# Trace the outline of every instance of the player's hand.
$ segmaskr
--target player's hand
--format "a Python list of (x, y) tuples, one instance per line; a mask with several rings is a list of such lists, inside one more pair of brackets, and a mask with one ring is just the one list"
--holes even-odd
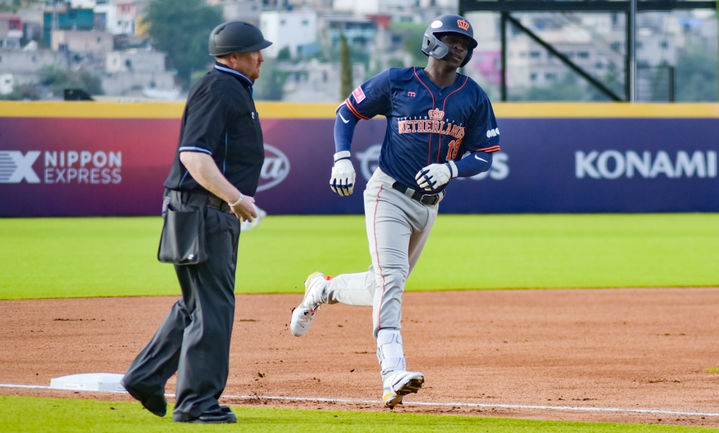
[(440, 164), (437, 163), (429, 165), (423, 168), (416, 174), (415, 178), (420, 188), (424, 189), (426, 191), (433, 191), (449, 182), (450, 179), (457, 176), (457, 168), (454, 162), (450, 160), (446, 163)]
[(356, 174), (351, 161), (350, 151), (341, 151), (334, 154), (334, 164), (332, 168), (331, 177), (329, 182), (331, 190), (333, 191), (341, 196), (348, 196), (352, 194), (354, 187)]

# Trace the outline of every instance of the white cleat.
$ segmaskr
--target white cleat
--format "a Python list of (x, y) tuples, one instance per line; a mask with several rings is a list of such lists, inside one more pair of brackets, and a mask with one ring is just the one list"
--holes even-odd
[(320, 272), (314, 272), (308, 276), (305, 282), (305, 295), (302, 301), (297, 307), (292, 310), (290, 329), (294, 336), (303, 336), (308, 330), (311, 325), (316, 314), (324, 300), (325, 291), (329, 277)]
[(390, 373), (383, 381), (383, 394), (382, 398), (386, 407), (392, 409), (398, 404), (402, 404), (403, 396), (411, 393), (415, 393), (422, 387), (424, 380), (423, 374), (419, 372), (412, 372), (400, 370)]

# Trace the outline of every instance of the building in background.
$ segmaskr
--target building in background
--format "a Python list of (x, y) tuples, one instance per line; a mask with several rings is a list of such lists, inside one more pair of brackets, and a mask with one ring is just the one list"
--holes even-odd
[(377, 30), (377, 23), (368, 17), (363, 16), (345, 15), (326, 15), (321, 17), (319, 29), (323, 40), (323, 44), (329, 46), (338, 47), (340, 42), (340, 32), (344, 35), (350, 48), (368, 50), (373, 47)]
[[(406, 41), (407, 37), (417, 38), (417, 29), (426, 26), (430, 19), (440, 14), (457, 12), (458, 0), (205, 0), (210, 4), (221, 8), (225, 20), (244, 20), (259, 25), (266, 37), (275, 43), (264, 52), (268, 60), (264, 75), (277, 71), (284, 77), (284, 100), (315, 102), (336, 102), (339, 97), (339, 34), (346, 36), (352, 53), (353, 80), (358, 82), (388, 67), (422, 64), (418, 41)], [(172, 75), (162, 64), (166, 56), (153, 50), (142, 22), (143, 14), (151, 0), (47, 0), (26, 3), (14, 13), (0, 13), (0, 73), (3, 77), (3, 89), (37, 79), (39, 69), (50, 64), (73, 71), (84, 69), (101, 78), (107, 93), (118, 96), (143, 95), (147, 89), (160, 89), (153, 94), (174, 94), (177, 90), (170, 84)], [(513, 16), (599, 81), (613, 79), (615, 87), (623, 85), (626, 47), (624, 13), (514, 13)], [(718, 48), (716, 11), (680, 11), (665, 13), (640, 13), (637, 17), (637, 41), (638, 87), (654, 90), (659, 86), (669, 86), (669, 81), (657, 84), (656, 77), (669, 77), (686, 47), (698, 40), (713, 54)], [(560, 86), (571, 76), (584, 85), (584, 80), (535, 41), (509, 24), (508, 28), (507, 67), (509, 93), (519, 95), (532, 89)], [(471, 12), (467, 16), (473, 24), (478, 45), (464, 71), (496, 98), (502, 81), (499, 14)], [(0, 0), (3, 5), (14, 4), (14, 0)]]
[(47, 67), (56, 67), (62, 69), (67, 69), (69, 65), (67, 55), (61, 52), (48, 49), (37, 49), (36, 43), (31, 43), (23, 49), (19, 50), (10, 50), (0, 49), (0, 75), (9, 76), (12, 78), (5, 80), (15, 85), (30, 84), (38, 80), (40, 70)]
[(455, 13), (458, 9), (458, 0), (364, 0), (360, 1), (352, 0), (334, 0), (332, 6), (335, 11), (349, 12), (358, 15), (392, 14), (397, 13), (408, 13), (419, 14), (424, 22), (445, 13)]
[[(174, 82), (174, 74), (165, 67), (166, 54), (152, 50), (148, 41), (140, 36), (142, 14), (149, 0), (81, 0), (61, 1), (53, 0), (33, 3), (14, 14), (0, 14), (0, 75), (2, 79), (1, 95), (11, 93), (10, 87), (38, 83), (43, 70), (52, 67), (65, 71), (90, 73), (101, 81), (104, 93), (122, 97), (175, 99), (182, 95)], [(4, 32), (5, 27), (12, 28), (10, 32)], [(63, 95), (53, 95), (57, 98)]]
[(92, 30), (85, 31), (81, 30), (58, 30), (52, 32), (51, 41), (51, 47), (52, 51), (68, 52), (69, 54), (81, 57), (86, 56), (92, 56), (100, 59), (104, 59), (106, 53), (113, 49), (113, 36), (107, 32)]
[(221, 7), (225, 21), (232, 21), (237, 20), (249, 22), (258, 25), (260, 21), (260, 16), (262, 12), (263, 5), (261, 0), (206, 0), (208, 5)]
[(138, 27), (140, 26), (137, 10), (136, 2), (132, 0), (118, 0), (99, 3), (94, 7), (94, 11), (98, 18), (96, 19), (97, 25), (110, 33), (116, 35), (122, 34), (133, 35), (137, 34)]
[(0, 13), (0, 48), (6, 48), (15, 49), (20, 48), (21, 40), (23, 36), (22, 20), (19, 14)]
[(93, 9), (81, 9), (69, 8), (59, 4), (55, 4), (45, 11), (43, 17), (43, 37), (42, 41), (45, 46), (51, 46), (52, 32), (61, 30), (84, 31), (92, 31), (95, 27), (95, 14)]
[[(623, 13), (513, 13), (525, 26), (594, 78), (623, 95), (626, 48), (626, 20)], [(689, 37), (702, 39), (708, 47), (717, 47), (716, 16), (698, 11), (674, 11), (670, 13), (662, 12), (646, 12), (637, 15), (636, 59), (637, 63), (637, 87), (644, 90), (639, 94), (639, 100), (653, 100), (658, 97), (665, 98), (673, 85), (670, 81), (680, 53), (686, 45)], [(526, 34), (507, 24), (507, 84), (510, 94), (518, 95), (533, 88), (561, 86), (571, 78), (590, 87), (584, 79)], [(493, 91), (496, 96), (501, 79), (501, 49), (499, 15), (489, 13), (474, 13), (469, 15), (479, 44), (472, 59), (465, 69), (470, 76)], [(703, 20), (696, 17), (706, 15)]]
[(129, 49), (120, 51), (111, 51), (106, 55), (104, 71), (102, 78), (102, 86), (105, 93), (109, 95), (117, 95), (126, 97), (172, 99), (180, 98), (180, 92), (174, 82), (174, 74), (165, 69), (166, 55), (160, 52), (145, 50)]
[(6, 73), (2, 73), (4, 74), (0, 74), (0, 95), (6, 95), (12, 93), (14, 86), (14, 78), (12, 74)]
[(318, 50), (318, 37), (317, 12), (308, 9), (285, 11), (276, 10), (263, 12), (260, 19), (260, 29), (265, 37), (274, 43), (262, 52), (269, 57), (276, 58), (282, 49), (287, 49), (291, 57), (305, 56), (312, 54)]

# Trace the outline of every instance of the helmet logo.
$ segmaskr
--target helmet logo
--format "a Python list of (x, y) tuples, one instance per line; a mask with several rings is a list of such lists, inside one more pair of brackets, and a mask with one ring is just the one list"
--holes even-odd
[(431, 120), (441, 120), (444, 118), (445, 112), (436, 108), (434, 109), (430, 109), (428, 112), (430, 121)]
[(463, 19), (458, 19), (457, 22), (457, 26), (461, 29), (465, 31), (467, 31), (468, 30), (470, 26), (469, 22)]

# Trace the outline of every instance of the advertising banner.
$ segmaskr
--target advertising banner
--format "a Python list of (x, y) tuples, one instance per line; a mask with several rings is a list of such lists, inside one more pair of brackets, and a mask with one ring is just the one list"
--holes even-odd
[(179, 120), (170, 119), (0, 118), (0, 216), (84, 216), (139, 215), (158, 214), (161, 206), (162, 184), (172, 161), (179, 132)]
[[(452, 179), (440, 211), (447, 213), (694, 212), (719, 212), (718, 154), (719, 118), (713, 116), (561, 117), (504, 116), (498, 111), (502, 151), (495, 154), (492, 169), (471, 179)], [(0, 116), (0, 217), (43, 216), (70, 216), (155, 215), (160, 213), (162, 187), (176, 149), (179, 132), (179, 117), (137, 118), (130, 117)], [(358, 176), (354, 195), (342, 198), (331, 192), (328, 186), (334, 148), (332, 139), (333, 117), (317, 118), (266, 116), (261, 111), (266, 157), (255, 201), (270, 214), (311, 214), (362, 213), (362, 191), (377, 162), (386, 123), (383, 117), (359, 123), (352, 143), (352, 159)]]

